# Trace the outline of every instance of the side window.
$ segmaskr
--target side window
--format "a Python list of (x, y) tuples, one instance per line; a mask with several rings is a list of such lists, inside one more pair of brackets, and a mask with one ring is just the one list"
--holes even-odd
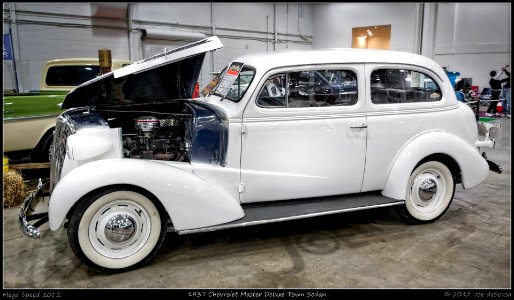
[(423, 73), (411, 70), (399, 69), (377, 69), (372, 72), (370, 79), (371, 99), (372, 103), (377, 104), (400, 103), (427, 102), (438, 101), (442, 99), (441, 91), (437, 84), (431, 77)]
[(265, 83), (260, 92), (257, 100), (257, 104), (262, 107), (286, 107), (290, 108), (303, 107), (337, 106), (350, 105), (357, 103), (358, 98), (356, 74), (352, 71), (346, 70), (312, 70), (306, 71), (293, 72), (271, 76)]
[(100, 66), (56, 66), (54, 67), (50, 67), (47, 72), (46, 84), (50, 86), (75, 86), (90, 80), (94, 78), (100, 74)]
[(286, 107), (286, 74), (278, 74), (274, 75), (267, 79), (262, 88), (257, 100), (257, 104), (262, 107)]

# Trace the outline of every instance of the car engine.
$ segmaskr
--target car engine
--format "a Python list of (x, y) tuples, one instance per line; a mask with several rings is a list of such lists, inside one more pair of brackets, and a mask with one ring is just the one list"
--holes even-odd
[(136, 159), (202, 163), (223, 165), (227, 145), (228, 123), (223, 112), (204, 103), (184, 100), (163, 100), (150, 103), (145, 103), (125, 105), (103, 105), (95, 107), (94, 112), (111, 128), (121, 128), (121, 134), (120, 145), (123, 149), (123, 157)]
[(124, 130), (122, 135), (124, 152), (125, 158), (150, 159), (172, 161), (187, 161), (187, 155), (190, 149), (190, 142), (185, 140), (183, 134), (181, 135), (183, 125), (178, 117), (169, 116), (162, 119), (152, 116), (147, 116), (143, 115), (135, 118), (133, 121), (133, 127), (136, 131)]

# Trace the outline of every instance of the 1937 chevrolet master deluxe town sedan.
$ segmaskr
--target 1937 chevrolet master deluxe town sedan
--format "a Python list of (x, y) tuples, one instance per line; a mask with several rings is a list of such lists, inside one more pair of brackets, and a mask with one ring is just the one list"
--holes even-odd
[[(39, 225), (49, 219), (50, 230), (56, 231), (66, 222), (69, 242), (75, 254), (88, 266), (100, 272), (114, 272), (138, 267), (148, 262), (158, 251), (167, 232), (183, 234), (303, 218), (350, 211), (391, 206), (409, 223), (424, 223), (436, 221), (449, 208), (457, 183), (468, 189), (487, 179), (490, 169), (501, 173), (501, 167), (487, 160), (481, 149), (494, 147), (494, 140), (485, 129), (486, 137), (480, 137), (474, 113), (468, 106), (457, 101), (448, 78), (442, 68), (433, 61), (420, 55), (390, 51), (345, 49), (293, 51), (246, 55), (235, 59), (204, 89), (202, 98), (190, 99), (206, 52), (222, 47), (221, 41), (215, 36), (140, 61), (82, 84), (68, 94), (63, 104), (65, 111), (58, 117), (51, 153), (51, 179), (26, 198), (20, 210), (19, 222), (23, 232), (30, 237), (40, 237)], [(29, 215), (43, 196), (50, 196), (47, 214)], [(35, 225), (28, 222), (43, 216)]]

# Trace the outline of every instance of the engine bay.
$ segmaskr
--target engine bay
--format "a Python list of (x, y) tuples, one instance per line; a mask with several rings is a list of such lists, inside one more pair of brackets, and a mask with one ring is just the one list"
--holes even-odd
[(177, 112), (163, 112), (162, 106), (158, 108), (153, 105), (146, 105), (143, 107), (133, 106), (119, 107), (104, 107), (97, 110), (107, 122), (110, 128), (114, 128), (118, 127), (122, 129), (122, 137), (123, 153), (125, 158), (158, 160), (186, 162), (190, 161), (191, 139), (191, 132), (190, 128), (191, 120), (191, 113), (185, 106), (183, 111)]

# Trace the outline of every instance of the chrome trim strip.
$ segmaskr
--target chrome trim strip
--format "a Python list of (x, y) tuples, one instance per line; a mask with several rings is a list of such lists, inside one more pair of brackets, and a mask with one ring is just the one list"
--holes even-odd
[[(407, 109), (402, 107), (399, 110), (397, 104), (392, 104), (396, 106), (395, 109), (391, 109), (378, 111), (358, 112), (340, 112), (332, 114), (319, 114), (321, 111), (312, 111), (312, 115), (302, 115), (280, 116), (273, 116), (269, 115), (261, 117), (245, 117), (243, 122), (248, 123), (266, 122), (277, 121), (287, 121), (310, 120), (335, 119), (344, 118), (369, 117), (411, 114), (447, 111), (458, 109), (459, 105), (458, 104), (444, 107), (429, 108)], [(238, 121), (234, 119), (229, 119), (229, 123), (235, 123)], [(287, 111), (292, 112), (292, 109)]]
[[(118, 78), (137, 73), (146, 71), (166, 64), (173, 63), (179, 60), (196, 55), (210, 51), (213, 51), (223, 47), (221, 40), (217, 36), (213, 36), (173, 49), (164, 51), (164, 52), (157, 54), (124, 67), (113, 71), (114, 78)], [(91, 80), (88, 84), (92, 82)], [(80, 86), (86, 85), (84, 84)]]
[(391, 206), (400, 205), (404, 204), (405, 200), (399, 200), (399, 201), (383, 204), (367, 206), (328, 211), (309, 214), (299, 215), (288, 217), (272, 219), (255, 221), (233, 224), (224, 224), (201, 228), (196, 229), (180, 230), (175, 231), (180, 235), (194, 233), (207, 232), (226, 229), (249, 226), (265, 224), (285, 221), (301, 219), (307, 218), (327, 215), (345, 212), (357, 211), (370, 209), (375, 208), (387, 207)]
[(53, 117), (57, 118), (60, 115), (58, 114), (54, 114), (56, 115), (51, 114), (53, 115), (43, 115), (37, 116), (19, 117), (13, 117), (5, 118), (4, 121), (5, 122), (21, 120), (35, 119), (39, 119), (44, 118)]
[(457, 105), (453, 105), (444, 107), (429, 108), (409, 109), (398, 109), (398, 107), (395, 107), (395, 109), (374, 111), (369, 111), (367, 112), (367, 116), (372, 116), (393, 115), (409, 114), (420, 113), (426, 113), (443, 111), (447, 111), (454, 110), (459, 108), (459, 104), (455, 104)]
[(366, 117), (366, 113), (361, 112), (359, 113), (344, 113), (316, 115), (305, 115), (283, 116), (276, 116), (254, 117), (248, 117), (244, 118), (244, 122), (247, 123), (270, 122), (271, 121), (287, 121), (310, 120), (317, 120), (330, 119), (349, 118), (362, 117)]

